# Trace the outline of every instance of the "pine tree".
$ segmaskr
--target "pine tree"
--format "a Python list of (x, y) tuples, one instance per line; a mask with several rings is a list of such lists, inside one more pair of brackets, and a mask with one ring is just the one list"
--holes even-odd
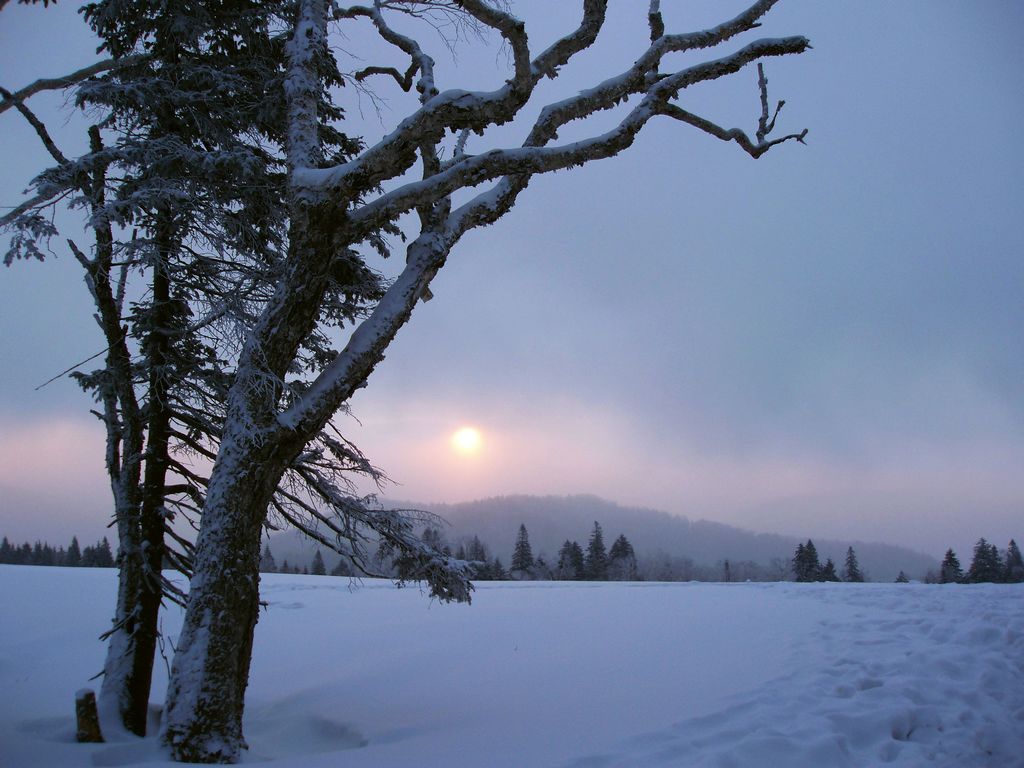
[(571, 541), (570, 561), (574, 570), (576, 580), (584, 580), (586, 577), (586, 560), (582, 546), (577, 541)]
[(1014, 539), (1011, 539), (1006, 549), (1003, 577), (1004, 583), (1020, 583), (1024, 582), (1024, 560), (1017, 544)]
[(65, 566), (70, 567), (79, 567), (82, 563), (82, 555), (79, 543), (77, 537), (73, 536), (65, 557)]
[(831, 558), (828, 558), (824, 566), (821, 566), (817, 580), (819, 581), (832, 582), (839, 582), (841, 581), (836, 571), (835, 565)]
[(330, 572), (330, 576), (343, 577), (349, 577), (353, 575), (352, 569), (350, 567), (346, 558), (342, 557), (334, 568)]
[(425, 528), (421, 537), (423, 543), (432, 548), (438, 552), (442, 552), (447, 545), (446, 544), (440, 530), (435, 527), (429, 526)]
[(851, 546), (848, 550), (844, 567), (843, 576), (843, 580), (847, 582), (852, 582), (859, 583), (865, 581), (860, 570), (855, 552)]
[(4, 536), (0, 545), (0, 564), (11, 564), (14, 562), (15, 554), (15, 548), (11, 544), (6, 536)]
[(998, 583), (1002, 581), (1004, 569), (996, 546), (988, 543), (983, 536), (977, 542), (974, 549), (972, 561), (965, 579), (968, 583)]
[(589, 540), (586, 554), (584, 570), (587, 580), (602, 581), (607, 580), (608, 574), (608, 555), (603, 540), (603, 533), (600, 525), (596, 520)]
[(312, 562), (312, 566), (310, 571), (312, 575), (317, 575), (321, 576), (326, 575), (326, 569), (324, 561), (322, 557), (321, 551), (317, 548)]
[(114, 567), (115, 563), (109, 540), (105, 537), (95, 546), (95, 567), (108, 568)]
[(609, 551), (609, 563), (608, 570), (609, 578), (613, 580), (623, 580), (632, 581), (637, 579), (637, 564), (634, 549), (623, 533), (614, 541)]
[(526, 527), (521, 523), (518, 533), (511, 561), (511, 574), (519, 578), (527, 576), (534, 565), (534, 561)]
[(266, 544), (261, 556), (259, 566), (259, 571), (262, 573), (277, 573), (277, 566), (268, 544)]
[(496, 556), (490, 566), (490, 578), (493, 580), (504, 580), (508, 578), (508, 576), (499, 558)]
[(558, 554), (558, 559), (556, 565), (556, 578), (563, 580), (573, 580), (577, 578), (575, 570), (572, 561), (572, 543), (567, 539), (560, 548)]
[(822, 569), (814, 543), (809, 539), (806, 544), (799, 544), (793, 560), (794, 577), (797, 582), (812, 582), (822, 580)]
[(960, 562), (954, 551), (950, 547), (947, 551), (940, 567), (939, 583), (943, 584), (950, 583), (960, 583), (964, 578)]
[(489, 556), (487, 549), (478, 536), (474, 535), (467, 548), (466, 557), (467, 560), (478, 562), (489, 562)]
[(898, 575), (896, 579), (896, 583), (910, 583), (908, 578), (903, 570), (901, 570)]

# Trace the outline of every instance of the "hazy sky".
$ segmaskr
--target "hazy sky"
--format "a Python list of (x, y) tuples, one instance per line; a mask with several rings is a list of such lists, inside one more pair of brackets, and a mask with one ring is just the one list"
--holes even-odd
[[(785, 98), (780, 130), (810, 129), (807, 146), (789, 143), (754, 161), (739, 150), (670, 120), (649, 124), (633, 147), (619, 158), (533, 181), (516, 209), (497, 225), (467, 236), (433, 285), (435, 300), (420, 307), (353, 406), (359, 421), (341, 422), (356, 443), (397, 481), (393, 497), (426, 501), (457, 501), (504, 493), (588, 493), (764, 531), (891, 541), (939, 554), (951, 545), (964, 556), (979, 535), (1000, 544), (1024, 536), (1024, 233), (1024, 149), (1019, 134), (1024, 121), (1024, 5), (1014, 2), (782, 0), (761, 29), (726, 50), (761, 36), (808, 35), (813, 52), (766, 63), (772, 99)], [(102, 430), (74, 385), (65, 379), (36, 392), (34, 386), (102, 348), (76, 264), (54, 243), (58, 258), (46, 264), (18, 264), (0, 273), (0, 534), (57, 539), (68, 529), (98, 532), (110, 509), (102, 469)], [(11, 89), (92, 60), (71, 6), (52, 10), (8, 5), (0, 15), (0, 85)], [(565, 73), (565, 83), (543, 93), (561, 97), (626, 67), (645, 43), (645, 2), (617, 2), (601, 47)], [(759, 107), (753, 68), (685, 95), (684, 105), (724, 124), (754, 130)], [(44, 158), (16, 114), (2, 115), (2, 203), (11, 205)], [(504, 59), (492, 48), (462, 46), (458, 72), (443, 49), (436, 51), (440, 87), (489, 87), (505, 80)], [(513, 2), (538, 47), (575, 24), (578, 2)], [(706, 26), (736, 13), (746, 3), (662, 1), (669, 31)], [(403, 100), (394, 98), (378, 117), (350, 91), (352, 120), (372, 139), (401, 118)], [(450, 449), (450, 434), (469, 423), (484, 435), (480, 454), (467, 458)], [(498, 133), (500, 142), (522, 141), (521, 125)], [(358, 34), (342, 42), (349, 53), (360, 53)]]

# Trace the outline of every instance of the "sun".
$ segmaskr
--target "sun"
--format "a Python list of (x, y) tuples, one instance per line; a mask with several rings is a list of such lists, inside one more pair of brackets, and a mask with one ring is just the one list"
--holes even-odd
[(451, 437), (451, 444), (455, 451), (461, 455), (466, 456), (474, 456), (478, 454), (482, 446), (482, 437), (481, 433), (477, 428), (469, 426), (463, 426), (454, 432)]

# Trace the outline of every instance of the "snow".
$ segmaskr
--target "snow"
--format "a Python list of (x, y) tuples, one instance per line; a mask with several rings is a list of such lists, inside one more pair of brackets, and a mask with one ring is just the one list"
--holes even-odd
[[(788, 766), (1024, 766), (1024, 588), (1020, 585), (766, 584), (478, 583), (472, 606), (433, 603), (416, 588), (397, 589), (387, 582), (308, 576), (266, 575), (261, 592), (268, 605), (259, 622), (246, 715), (247, 761), (282, 768), (440, 766)], [(114, 607), (117, 574), (111, 570), (0, 566), (0, 692), (0, 766), (170, 765), (151, 739), (120, 735), (114, 744), (74, 744), (74, 693), (102, 668), (104, 647), (97, 639)], [(153, 698), (160, 702), (166, 685), (166, 667), (158, 658)], [(162, 627), (172, 639), (180, 628), (181, 612), (169, 610)]]

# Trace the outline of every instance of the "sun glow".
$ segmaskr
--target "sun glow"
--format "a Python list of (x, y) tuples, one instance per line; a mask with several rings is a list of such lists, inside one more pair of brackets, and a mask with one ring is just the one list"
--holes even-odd
[(466, 456), (474, 456), (478, 454), (482, 446), (482, 436), (479, 430), (473, 427), (468, 426), (464, 426), (455, 431), (451, 438), (451, 444), (455, 451), (461, 455)]

